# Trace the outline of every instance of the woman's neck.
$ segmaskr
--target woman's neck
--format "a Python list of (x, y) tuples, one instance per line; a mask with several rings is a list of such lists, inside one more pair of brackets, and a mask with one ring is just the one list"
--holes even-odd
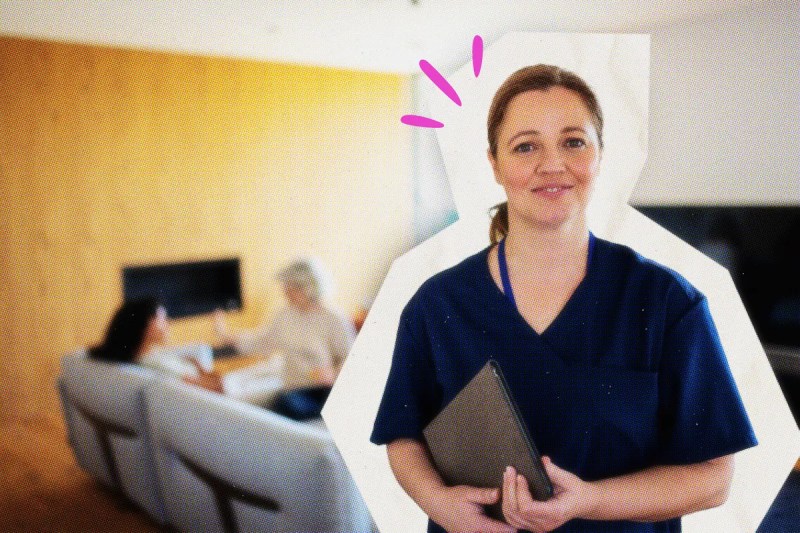
[(144, 340), (140, 348), (135, 357), (135, 361), (139, 361), (152, 351), (156, 347), (162, 343), (152, 341)]
[(319, 310), (322, 308), (320, 303), (315, 300), (309, 300), (311, 301), (295, 304), (293, 306), (296, 310), (304, 314), (308, 314)]
[(577, 268), (585, 269), (588, 252), (588, 229), (584, 216), (581, 219), (565, 223), (557, 227), (548, 227), (532, 225), (513, 218), (509, 219), (509, 230), (506, 240), (506, 252), (509, 262), (527, 265), (537, 265), (537, 271), (556, 274)]

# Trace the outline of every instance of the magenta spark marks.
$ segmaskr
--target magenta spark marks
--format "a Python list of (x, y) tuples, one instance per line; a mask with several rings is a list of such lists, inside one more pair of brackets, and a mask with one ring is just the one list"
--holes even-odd
[(432, 128), (440, 128), (444, 126), (444, 124), (440, 122), (430, 118), (418, 115), (403, 115), (401, 118), (401, 123), (412, 126)]
[(459, 106), (463, 105), (460, 98), (454, 89), (438, 71), (426, 60), (422, 59), (419, 63), (420, 68), (433, 83), (452, 101)]
[(479, 35), (475, 35), (473, 39), (472, 49), (472, 53), (473, 71), (476, 78), (479, 76), (482, 64), (483, 56), (483, 40)]
[[(419, 63), (421, 69), (430, 80), (452, 101), (458, 106), (462, 105), (460, 97), (452, 86), (441, 74), (441, 73), (426, 60), (422, 59)], [(412, 126), (430, 128), (441, 128), (445, 124), (430, 118), (418, 115), (403, 115), (400, 120), (404, 124)], [(473, 39), (472, 48), (472, 56), (473, 70), (475, 77), (479, 76), (482, 64), (483, 54), (483, 40), (479, 35), (475, 35)]]

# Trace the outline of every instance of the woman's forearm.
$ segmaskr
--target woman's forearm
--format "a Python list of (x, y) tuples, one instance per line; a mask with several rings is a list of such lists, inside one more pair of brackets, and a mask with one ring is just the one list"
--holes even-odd
[[(586, 488), (585, 497), (578, 507), (584, 507), (571, 516), (595, 520), (626, 520), (647, 522), (662, 521), (720, 505), (726, 500), (733, 473), (733, 455), (689, 465), (658, 466), (630, 474), (587, 483), (569, 475)], [(410, 439), (398, 439), (387, 446), (388, 457), (395, 476), (402, 487), (430, 517), (435, 518), (440, 509), (444, 494), (448, 489), (433, 465), (428, 451), (423, 443)]]
[(449, 532), (513, 533), (514, 529), (509, 525), (486, 516), (484, 506), (495, 503), (499, 500), (499, 489), (473, 487), (463, 485), (447, 487), (435, 469), (426, 446), (421, 442), (411, 439), (398, 439), (388, 444), (387, 449), (389, 460), (396, 478), (405, 491), (434, 522)]
[(242, 353), (246, 353), (259, 352), (263, 355), (270, 355), (272, 351), (276, 348), (274, 339), (276, 336), (276, 329), (274, 320), (267, 330), (260, 328), (248, 330), (244, 330), (234, 333), (229, 330), (224, 311), (219, 310), (214, 313), (213, 320), (213, 325), (216, 336), (222, 343), (234, 346), (237, 352)]
[(725, 502), (733, 473), (734, 463), (733, 456), (729, 455), (700, 463), (686, 465), (658, 466), (634, 473), (590, 483), (593, 493), (589, 508), (583, 517), (596, 520), (662, 521), (717, 506)]
[(271, 356), (277, 347), (273, 335), (268, 334), (265, 330), (255, 329), (250, 330), (243, 330), (228, 336), (230, 342), (236, 349), (240, 353), (256, 353), (265, 356)]
[(421, 442), (411, 439), (399, 439), (387, 444), (387, 453), (392, 470), (399, 484), (420, 507), (430, 516), (432, 507), (430, 502), (436, 499), (437, 492), (445, 487), (443, 480), (434, 467), (426, 446)]

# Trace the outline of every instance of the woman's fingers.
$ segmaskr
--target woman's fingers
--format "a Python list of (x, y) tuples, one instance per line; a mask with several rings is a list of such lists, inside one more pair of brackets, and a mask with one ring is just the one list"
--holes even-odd
[(503, 478), (502, 507), (503, 514), (507, 522), (511, 525), (518, 528), (524, 528), (525, 526), (519, 513), (519, 509), (517, 495), (517, 485), (515, 480), (518, 475), (513, 467), (509, 466), (505, 470)]
[(504, 472), (503, 485), (503, 501), (504, 511), (507, 507), (509, 511), (513, 512), (517, 510), (517, 505), (516, 484), (514, 481), (517, 474), (515, 468), (508, 466)]
[(227, 329), (226, 319), (224, 311), (220, 309), (216, 309), (213, 314), (213, 318), (215, 333), (219, 336), (225, 336)]
[(546, 472), (553, 483), (557, 486), (561, 486), (570, 483), (575, 478), (572, 474), (556, 466), (548, 456), (541, 458), (546, 471)]
[(516, 533), (517, 529), (513, 526), (500, 521), (495, 520), (486, 516), (481, 516), (475, 525), (476, 527), (476, 531), (480, 531), (482, 533)]
[(535, 501), (530, 492), (526, 478), (519, 474), (515, 474), (513, 482), (515, 487), (516, 501), (517, 501), (516, 526), (533, 531), (542, 531), (541, 525), (539, 519), (537, 506), (540, 502)]
[(524, 509), (534, 509), (536, 505), (537, 501), (533, 499), (532, 495), (530, 493), (527, 481), (524, 476), (518, 474), (516, 477), (516, 490), (518, 505), (519, 508)]
[(221, 377), (217, 374), (213, 372), (201, 372), (197, 377), (193, 376), (183, 376), (182, 381), (186, 383), (200, 387), (217, 393), (224, 394), (224, 388)]
[(499, 489), (493, 488), (486, 488), (470, 487), (466, 494), (467, 499), (472, 502), (484, 505), (488, 505), (496, 503), (499, 498)]
[(206, 373), (205, 369), (203, 367), (196, 357), (192, 356), (186, 358), (195, 368), (200, 375)]
[(536, 532), (548, 531), (564, 523), (562, 506), (555, 497), (546, 502), (541, 502), (534, 499), (530, 491), (528, 483), (525, 477), (517, 473), (513, 468), (509, 468), (504, 475), (503, 492), (503, 510), (504, 516), (509, 524), (520, 529), (524, 529)]
[(556, 488), (555, 496), (546, 501), (539, 501), (534, 499), (530, 492), (528, 483), (524, 476), (517, 474), (515, 478), (515, 493), (517, 505), (517, 512), (515, 516), (515, 526), (533, 531), (549, 531), (562, 525), (575, 515), (570, 512), (571, 507), (570, 502), (575, 496), (576, 483), (582, 483), (578, 477), (554, 465), (550, 459), (546, 457), (542, 459), (546, 470)]
[(448, 531), (468, 532), (509, 533), (516, 532), (515, 528), (501, 521), (495, 520), (485, 515), (483, 506), (497, 502), (500, 496), (498, 488), (483, 488), (462, 485), (447, 488), (442, 496), (437, 499), (437, 512), (430, 517)]

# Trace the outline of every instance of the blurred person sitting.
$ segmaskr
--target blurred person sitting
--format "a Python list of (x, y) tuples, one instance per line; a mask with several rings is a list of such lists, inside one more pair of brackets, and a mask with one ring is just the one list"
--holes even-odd
[(326, 270), (319, 261), (312, 259), (299, 259), (292, 262), (278, 273), (276, 277), (281, 282), (286, 303), (267, 326), (253, 330), (231, 334), (228, 330), (224, 312), (219, 310), (215, 313), (214, 322), (216, 334), (224, 342), (234, 345), (239, 353), (252, 352), (262, 354), (270, 358), (279, 353), (283, 355), (282, 379), (285, 391), (279, 395), (271, 409), (295, 420), (303, 420), (318, 417), (355, 338), (354, 326), (339, 311), (331, 308), (323, 301), (332, 291), (332, 281)]
[(222, 394), (224, 388), (220, 376), (212, 370), (213, 361), (210, 347), (202, 344), (190, 344), (182, 346), (169, 346), (169, 321), (165, 307), (156, 298), (142, 298), (125, 302), (113, 315), (102, 343), (89, 349), (89, 356), (94, 359), (109, 362), (138, 364), (178, 378), (187, 382)]

